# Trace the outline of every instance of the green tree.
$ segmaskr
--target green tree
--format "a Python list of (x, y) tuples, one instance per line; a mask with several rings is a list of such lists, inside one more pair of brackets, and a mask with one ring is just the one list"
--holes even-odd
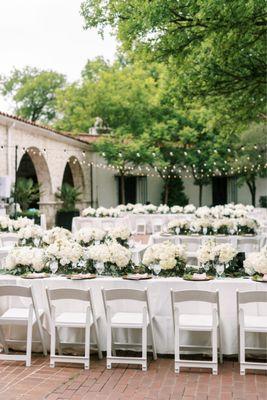
[(39, 121), (46, 123), (52, 121), (55, 117), (56, 91), (64, 86), (66, 81), (63, 75), (53, 71), (38, 70), (37, 68), (26, 67), (22, 70), (14, 69), (9, 76), (0, 76), (0, 90), (3, 96), (10, 96), (15, 105), (14, 112), (17, 115), (34, 122)]
[(249, 189), (251, 196), (252, 204), (256, 207), (256, 181), (257, 177), (266, 177), (267, 175), (266, 153), (267, 149), (266, 145), (267, 131), (266, 124), (257, 124), (253, 123), (240, 136), (240, 142), (235, 151), (235, 162), (232, 168), (232, 173), (235, 173), (239, 178), (238, 182), (240, 186), (246, 183)]
[(216, 106), (222, 114), (226, 112), (232, 115), (236, 123), (249, 121), (257, 119), (266, 114), (265, 102), (266, 88), (266, 6), (265, 0), (236, 0), (232, 1), (222, 0), (179, 0), (162, 0), (152, 1), (130, 0), (126, 2), (122, 0), (85, 0), (82, 4), (81, 9), (87, 28), (97, 27), (102, 34), (107, 26), (111, 26), (115, 31), (124, 51), (137, 54), (138, 58), (145, 56), (151, 59), (167, 62), (177, 78), (179, 88), (178, 97), (191, 99), (196, 97), (209, 104)]
[(23, 212), (27, 211), (31, 203), (32, 203), (37, 200), (39, 200), (40, 193), (40, 189), (41, 185), (39, 184), (35, 184), (32, 179), (20, 178), (18, 178), (16, 185), (13, 189), (12, 193), (12, 197), (14, 197), (15, 202), (19, 204), (21, 208), (22, 212)]

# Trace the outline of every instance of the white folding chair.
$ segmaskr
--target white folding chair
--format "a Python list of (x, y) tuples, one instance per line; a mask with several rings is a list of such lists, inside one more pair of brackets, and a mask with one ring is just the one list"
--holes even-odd
[(152, 218), (151, 220), (151, 224), (152, 234), (161, 233), (163, 230), (164, 224), (164, 220), (160, 218), (155, 218), (157, 219)]
[(181, 246), (182, 245), (184, 245), (187, 250), (186, 252), (187, 256), (187, 259), (197, 259), (198, 255), (198, 251), (201, 245), (201, 238), (199, 237), (179, 237)]
[(267, 316), (253, 315), (247, 315), (247, 312), (245, 312), (245, 305), (251, 303), (267, 303), (267, 291), (259, 291), (239, 292), (237, 289), (237, 304), (238, 326), (239, 350), (240, 372), (241, 375), (245, 375), (246, 369), (259, 369), (267, 371), (267, 363), (261, 362), (250, 362), (246, 361), (246, 350), (255, 351), (261, 351), (267, 354), (267, 335), (266, 338), (266, 346), (263, 348), (256, 348), (246, 347), (246, 333), (263, 333), (267, 334)]
[(18, 242), (18, 236), (15, 234), (5, 233), (7, 234), (2, 234), (0, 238), (0, 243), (2, 247), (14, 247)]
[(135, 234), (140, 235), (145, 235), (147, 231), (147, 225), (146, 220), (142, 218), (138, 218), (137, 220), (136, 218), (136, 222), (135, 226), (136, 224)]
[(247, 237), (242, 237), (238, 238), (237, 239), (237, 251), (240, 252), (248, 253), (252, 252), (256, 252), (260, 250), (260, 242), (257, 238)]
[[(96, 342), (99, 358), (102, 359), (102, 353), (100, 348), (98, 324), (90, 289), (86, 290), (64, 288), (49, 290), (51, 289), (46, 288), (47, 297), (51, 316), (51, 334), (50, 357), (50, 367), (54, 367), (56, 362), (83, 363), (85, 369), (89, 369), (90, 363), (90, 339), (91, 327), (94, 331)], [(61, 343), (58, 331), (58, 328), (81, 328), (85, 329), (85, 342), (83, 343), (85, 347), (85, 356), (76, 356), (62, 355), (62, 345), (71, 343)], [(87, 303), (86, 312), (75, 312), (67, 311), (56, 315), (56, 308), (53, 302), (58, 300), (63, 300), (82, 301)], [(55, 354), (56, 348), (56, 340), (58, 347), (58, 355)], [(74, 343), (78, 345), (82, 343)]]
[[(5, 354), (1, 353), (0, 356), (0, 360), (21, 361), (25, 361), (27, 367), (31, 365), (31, 360), (32, 342), (32, 331), (35, 324), (37, 325), (43, 350), (43, 354), (47, 356), (47, 351), (44, 338), (43, 330), (40, 318), (44, 315), (44, 311), (37, 308), (37, 305), (31, 286), (27, 287), (14, 285), (10, 286), (9, 285), (5, 286), (0, 286), (0, 297), (21, 297), (30, 299), (30, 304), (28, 308), (10, 308), (0, 316), (0, 341), (3, 346)], [(20, 355), (14, 354), (8, 354), (8, 344), (13, 342), (23, 342), (20, 340), (5, 339), (2, 329), (3, 326), (12, 326), (23, 326), (27, 327), (26, 350), (26, 354)]]
[[(217, 375), (218, 371), (218, 346), (219, 348), (220, 360), (222, 363), (222, 353), (220, 329), (220, 321), (219, 300), (218, 291), (212, 292), (200, 290), (195, 290), (173, 291), (171, 288), (172, 307), (174, 328), (175, 364), (175, 372), (179, 373), (181, 367), (211, 368), (214, 375)], [(210, 332), (211, 336), (211, 346), (182, 345), (180, 342), (180, 331)], [(212, 361), (186, 360), (180, 358), (180, 348), (189, 349), (204, 349), (212, 351)], [(199, 302), (210, 303), (212, 307), (212, 312), (208, 314), (187, 314), (181, 313), (181, 308), (180, 304), (185, 302)]]
[[(141, 364), (143, 372), (147, 370), (147, 330), (149, 327), (151, 333), (153, 357), (156, 361), (157, 357), (154, 335), (153, 324), (153, 318), (151, 314), (149, 302), (147, 294), (147, 289), (143, 290), (129, 289), (113, 289), (107, 290), (102, 288), (102, 293), (106, 316), (107, 322), (107, 368), (111, 369), (113, 363), (136, 364)], [(114, 328), (135, 329), (142, 330), (142, 357), (120, 357), (116, 356), (116, 348), (125, 347), (140, 347), (140, 343), (123, 343), (115, 342), (114, 337)], [(109, 303), (115, 301), (135, 301), (142, 302), (143, 304), (142, 312), (118, 312), (112, 313), (110, 304)]]

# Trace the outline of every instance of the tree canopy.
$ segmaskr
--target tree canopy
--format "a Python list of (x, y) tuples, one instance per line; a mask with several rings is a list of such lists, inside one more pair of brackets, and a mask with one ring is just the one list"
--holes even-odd
[(66, 81), (64, 75), (51, 71), (40, 70), (36, 68), (27, 67), (22, 70), (15, 69), (7, 76), (0, 76), (0, 90), (3, 96), (10, 96), (13, 102), (15, 103), (14, 112), (18, 115), (33, 122), (38, 121), (46, 123), (52, 121), (55, 117), (56, 92), (58, 89), (63, 87)]
[(222, 113), (229, 112), (236, 123), (252, 121), (266, 116), (265, 102), (266, 90), (266, 6), (265, 0), (237, 0), (233, 1), (223, 0), (178, 0), (160, 0), (152, 1), (130, 0), (126, 2), (122, 0), (86, 0), (82, 3), (81, 10), (87, 28), (96, 27), (102, 34), (107, 26), (111, 26), (115, 31), (124, 51), (136, 56), (166, 62), (175, 75), (179, 86), (179, 91), (177, 95), (190, 101), (196, 98), (217, 108)]

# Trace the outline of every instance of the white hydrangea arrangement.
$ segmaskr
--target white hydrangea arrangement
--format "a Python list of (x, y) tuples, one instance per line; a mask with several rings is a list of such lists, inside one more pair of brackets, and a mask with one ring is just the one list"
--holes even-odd
[(145, 214), (146, 212), (146, 206), (138, 203), (139, 204), (134, 205), (133, 210), (132, 208), (132, 213), (135, 214)]
[(104, 264), (105, 274), (112, 275), (121, 275), (127, 272), (127, 270), (131, 268), (131, 251), (126, 248), (115, 241), (109, 241), (111, 242), (100, 244), (94, 245), (89, 247), (87, 251), (87, 258), (94, 263), (99, 262)]
[(149, 214), (153, 214), (157, 212), (158, 208), (158, 207), (152, 204), (149, 204), (144, 206), (145, 212)]
[(260, 274), (264, 276), (264, 280), (266, 279), (267, 281), (267, 246), (266, 246), (259, 252), (255, 252), (249, 253), (246, 255), (246, 259), (244, 261), (244, 267), (245, 271), (248, 275), (252, 275), (256, 273)]
[(41, 272), (45, 268), (44, 253), (43, 249), (24, 246), (22, 247), (17, 247), (13, 248), (6, 258), (4, 268), (11, 274), (16, 275), (20, 275), (31, 272)]
[(165, 205), (163, 205), (161, 204), (157, 209), (157, 213), (162, 214), (168, 214), (170, 210), (169, 206)]
[(9, 217), (7, 216), (0, 216), (0, 232), (9, 232), (12, 225), (11, 226), (11, 221)]
[(75, 233), (74, 237), (77, 242), (82, 246), (87, 246), (104, 241), (105, 237), (106, 237), (106, 233), (103, 229), (97, 228), (84, 227)]
[(181, 206), (173, 206), (170, 208), (170, 212), (173, 214), (176, 214), (184, 212), (183, 211), (183, 207)]
[[(45, 264), (47, 268), (50, 268), (52, 272), (66, 273), (79, 272), (86, 272), (86, 264), (84, 256), (84, 251), (82, 246), (76, 242), (70, 240), (64, 239), (56, 241), (45, 248), (44, 253)], [(55, 271), (52, 270), (55, 269)]]
[(28, 226), (30, 226), (34, 225), (34, 220), (26, 217), (20, 217), (17, 219), (11, 219), (10, 217), (6, 216), (0, 216), (0, 232), (18, 232), (19, 230)]
[(236, 249), (230, 244), (226, 243), (220, 244), (216, 244), (215, 240), (208, 240), (201, 246), (198, 252), (198, 259), (199, 263), (205, 265), (209, 265), (210, 267), (214, 267), (218, 264), (225, 264), (225, 266), (229, 267), (229, 264), (233, 262), (237, 254)]
[(166, 241), (166, 242), (155, 244), (147, 248), (144, 254), (143, 259), (143, 264), (149, 268), (153, 268), (152, 266), (159, 263), (161, 270), (160, 274), (164, 276), (181, 276), (183, 275), (186, 263), (186, 255), (184, 246), (174, 244), (170, 242)]
[(191, 214), (195, 213), (196, 209), (196, 208), (193, 204), (189, 204), (185, 206), (183, 210), (184, 213), (187, 214)]
[(81, 216), (86, 217), (95, 217), (96, 213), (96, 209), (92, 208), (93, 207), (89, 207), (85, 209), (81, 212)]
[(56, 227), (52, 228), (52, 229), (45, 231), (42, 240), (43, 240), (43, 244), (48, 245), (52, 244), (57, 241), (71, 240), (72, 239), (72, 235), (70, 231), (64, 228)]
[(181, 234), (187, 234), (189, 231), (189, 227), (190, 225), (188, 221), (184, 219), (174, 219), (168, 223), (167, 229), (169, 233), (178, 235)]
[(107, 234), (107, 239), (116, 240), (117, 242), (125, 247), (128, 247), (128, 242), (130, 238), (131, 234), (131, 232), (128, 227), (124, 226), (118, 226), (111, 229), (109, 230)]
[(251, 218), (245, 217), (243, 218), (239, 218), (237, 221), (237, 231), (239, 235), (250, 234), (255, 235), (257, 232), (258, 226), (259, 228), (257, 221)]
[(19, 230), (18, 234), (19, 240), (19, 245), (22, 246), (27, 246), (40, 247), (42, 243), (42, 238), (44, 234), (44, 232), (42, 228), (38, 225), (29, 225)]

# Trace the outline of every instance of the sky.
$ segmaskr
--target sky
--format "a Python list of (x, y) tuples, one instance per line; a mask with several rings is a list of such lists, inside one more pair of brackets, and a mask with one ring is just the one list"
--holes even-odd
[[(104, 40), (98, 35), (96, 30), (83, 30), (84, 21), (79, 12), (82, 0), (0, 0), (0, 74), (7, 74), (15, 67), (21, 69), (27, 65), (44, 69), (52, 69), (66, 75), (69, 82), (79, 79), (81, 71), (88, 59), (92, 59), (100, 55), (111, 61), (114, 59), (116, 48), (115, 38), (110, 35), (106, 34)], [(0, 111), (10, 111), (10, 103), (0, 98)]]

